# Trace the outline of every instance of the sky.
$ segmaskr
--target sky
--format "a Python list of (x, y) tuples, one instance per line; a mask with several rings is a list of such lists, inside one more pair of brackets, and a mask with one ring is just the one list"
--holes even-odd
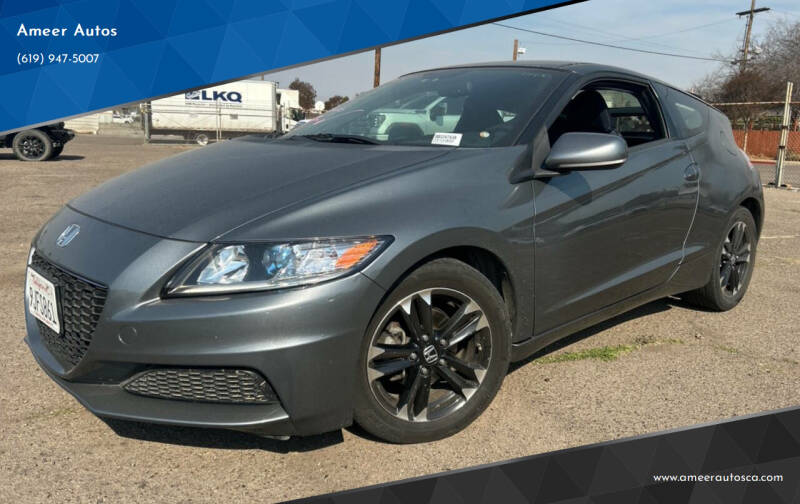
[[(506, 20), (503, 24), (564, 36), (647, 50), (705, 57), (730, 56), (742, 45), (747, 17), (738, 18), (735, 13), (750, 8), (750, 0), (590, 0), (585, 2)], [(620, 66), (646, 74), (687, 89), (708, 73), (723, 64), (714, 62), (645, 54), (557, 39), (491, 25), (476, 27), (383, 48), (382, 55), (381, 82), (386, 82), (411, 71), (463, 63), (511, 59), (515, 37), (527, 51), (518, 59), (533, 60), (542, 59), (593, 62)], [(372, 87), (374, 52), (362, 53), (266, 74), (264, 79), (275, 80), (284, 88), (296, 77), (309, 82), (316, 88), (319, 101), (337, 94), (351, 97)], [(772, 11), (756, 15), (753, 32), (756, 39), (773, 23), (781, 20), (800, 22), (800, 0), (757, 0), (757, 7), (770, 7)]]

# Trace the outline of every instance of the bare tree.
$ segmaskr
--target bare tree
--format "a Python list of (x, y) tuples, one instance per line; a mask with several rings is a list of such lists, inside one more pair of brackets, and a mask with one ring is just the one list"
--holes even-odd
[(719, 67), (705, 76), (701, 79), (692, 85), (690, 91), (710, 102), (715, 102), (720, 101), (719, 97), (720, 91), (724, 83), (729, 77), (730, 74), (727, 68)]
[[(790, 22), (783, 20), (774, 23), (762, 38), (753, 41), (753, 45), (760, 49), (753, 53), (746, 69), (742, 70), (738, 67), (720, 67), (711, 72), (693, 86), (694, 91), (710, 102), (737, 102), (783, 101), (786, 81), (800, 82), (800, 22)], [(771, 107), (752, 105), (724, 106), (723, 110), (735, 125), (740, 125), (744, 130), (743, 146), (746, 151), (748, 134), (755, 119), (765, 114)], [(732, 61), (736, 57), (729, 57)]]
[(792, 23), (782, 20), (773, 24), (768, 32), (756, 43), (761, 48), (761, 52), (756, 61), (757, 68), (765, 75), (769, 77), (776, 83), (767, 90), (772, 100), (782, 100), (786, 82), (790, 81), (800, 84), (800, 21)]
[[(723, 83), (717, 93), (717, 99), (722, 102), (735, 103), (747, 103), (765, 100), (771, 93), (772, 82), (757, 68), (748, 68), (730, 75)], [(741, 123), (744, 129), (743, 148), (746, 152), (749, 132), (752, 128), (753, 121), (768, 110), (770, 106), (741, 105), (725, 106), (726, 112), (734, 125)]]
[[(791, 23), (784, 20), (775, 22), (763, 37), (753, 41), (753, 45), (759, 47), (759, 52), (754, 54), (743, 72), (737, 67), (719, 67), (711, 72), (693, 86), (701, 96), (712, 101), (775, 101), (782, 100), (786, 81), (800, 82), (800, 21)], [(736, 59), (730, 56), (726, 59)]]

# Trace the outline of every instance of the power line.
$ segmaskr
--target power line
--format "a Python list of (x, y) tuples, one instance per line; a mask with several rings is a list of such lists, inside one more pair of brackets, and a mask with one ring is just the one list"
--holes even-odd
[(797, 13), (780, 10), (772, 8), (770, 11), (771, 13), (778, 14), (786, 16), (790, 16), (798, 18), (800, 18), (800, 13)]
[(709, 57), (705, 57), (655, 51), (629, 47), (582, 39), (553, 34), (539, 31), (512, 26), (496, 22), (492, 25), (494, 25), (509, 29), (518, 30), (543, 36), (555, 38), (588, 44), (629, 51), (657, 55), (674, 57), (706, 61), (713, 61), (717, 62), (730, 63), (730, 61), (724, 59)]
[(494, 25), (510, 29), (522, 31), (539, 35), (588, 44), (642, 53), (667, 56), (685, 58), (697, 60), (712, 61), (731, 63), (727, 60), (716, 58), (695, 56), (682, 54), (661, 52), (643, 49), (622, 46), (606, 43), (553, 34), (519, 27), (512, 26), (497, 22), (494, 23)]
[(547, 22), (556, 23), (577, 28), (583, 31), (587, 31), (597, 33), (613, 38), (618, 38), (622, 36), (620, 34), (611, 32), (593, 27), (588, 26), (577, 23), (565, 21), (557, 19), (550, 17), (541, 16), (540, 20)]
[(729, 18), (699, 25), (692, 26), (678, 30), (660, 33), (659, 34), (633, 37), (626, 37), (619, 34), (576, 23), (564, 21), (544, 16), (541, 18), (546, 21), (554, 22), (566, 25), (571, 25), (582, 29), (586, 31), (591, 31), (615, 38), (617, 40), (609, 41), (611, 43), (627, 41), (642, 41), (656, 45), (667, 47), (675, 47), (660, 43), (652, 42), (649, 39), (659, 38), (675, 34), (682, 33), (702, 28), (731, 22), (737, 20)]
[[(647, 45), (656, 46), (676, 50), (685, 50), (684, 48), (647, 40), (642, 40), (648, 37), (624, 37), (618, 33), (615, 33), (576, 23), (564, 21), (544, 16), (540, 19), (546, 22), (556, 23), (582, 31), (596, 33), (614, 39), (607, 42), (610, 43), (622, 42), (628, 40), (638, 40)], [(731, 21), (730, 19), (725, 21)]]
[(732, 21), (737, 21), (734, 19), (727, 19), (709, 23), (698, 25), (675, 31), (666, 32), (658, 34), (639, 37), (625, 37), (617, 41), (634, 41), (657, 38), (686, 32), (717, 25), (731, 22)]

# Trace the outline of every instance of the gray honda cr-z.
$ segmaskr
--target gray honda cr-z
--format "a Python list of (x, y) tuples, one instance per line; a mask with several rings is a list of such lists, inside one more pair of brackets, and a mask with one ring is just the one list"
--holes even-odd
[(765, 207), (758, 174), (735, 144), (727, 117), (699, 99), (652, 78), (616, 68), (573, 62), (484, 63), (413, 73), (368, 92), (280, 138), (246, 137), (183, 153), (116, 178), (73, 200), (40, 229), (31, 246), (25, 288), (27, 343), (45, 372), (98, 416), (191, 426), (232, 428), (270, 436), (310, 435), (357, 423), (376, 436), (394, 442), (421, 442), (449, 436), (473, 422), (497, 393), (511, 361), (523, 359), (564, 336), (652, 300), (677, 294), (706, 309), (727, 310), (738, 304), (750, 282)]

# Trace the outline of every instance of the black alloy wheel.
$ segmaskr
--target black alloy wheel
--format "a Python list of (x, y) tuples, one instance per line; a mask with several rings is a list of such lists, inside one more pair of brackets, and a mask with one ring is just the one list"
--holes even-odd
[(42, 130), (33, 129), (20, 132), (14, 138), (12, 144), (13, 151), (17, 158), (24, 161), (45, 161), (51, 157), (53, 150), (53, 145), (52, 141)]
[(481, 307), (467, 295), (451, 289), (438, 288), (419, 291), (404, 298), (391, 309), (371, 343), (367, 371), (372, 391), (377, 401), (391, 414), (401, 419), (414, 422), (425, 422), (445, 417), (462, 407), (479, 388), (484, 378), (491, 356), (491, 330)]
[(752, 275), (757, 250), (758, 232), (753, 216), (747, 208), (739, 207), (729, 218), (721, 234), (721, 239), (713, 259), (712, 270), (706, 285), (699, 289), (683, 294), (684, 299), (690, 303), (700, 307), (716, 311), (723, 311), (730, 310), (738, 304), (746, 292)]
[(485, 410), (499, 390), (508, 368), (511, 352), (511, 324), (506, 305), (496, 286), (478, 270), (456, 259), (442, 258), (426, 263), (410, 274), (392, 290), (373, 316), (362, 344), (355, 399), (354, 418), (359, 425), (372, 434), (390, 442), (407, 443), (430, 441), (450, 436), (467, 426)]
[(26, 158), (34, 159), (39, 157), (45, 152), (45, 144), (41, 139), (31, 135), (32, 136), (24, 136), (20, 144), (21, 151)]
[(750, 265), (751, 250), (750, 235), (747, 231), (747, 224), (742, 221), (737, 221), (730, 230), (724, 241), (720, 261), (720, 287), (725, 295), (736, 296), (742, 288), (743, 281), (747, 276)]

